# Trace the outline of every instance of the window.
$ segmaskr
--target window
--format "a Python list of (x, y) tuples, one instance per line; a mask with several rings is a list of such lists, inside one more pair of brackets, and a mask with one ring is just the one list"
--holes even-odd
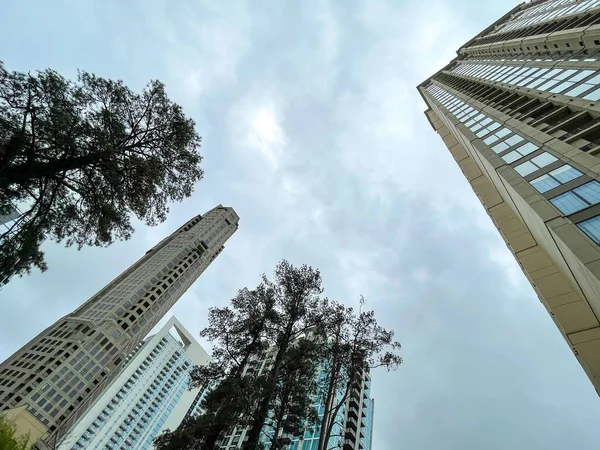
[(582, 222), (578, 223), (577, 226), (593, 240), (598, 244), (600, 244), (600, 216), (597, 216)]
[(583, 175), (581, 172), (569, 165), (564, 165), (531, 181), (532, 186), (541, 193), (543, 193)]
[(541, 168), (546, 166), (558, 160), (557, 158), (547, 152), (545, 152), (515, 167), (515, 169), (521, 176), (525, 176), (530, 174)]
[(526, 144), (508, 153), (501, 158), (509, 164), (516, 161), (521, 158), (539, 149), (538, 147), (531, 143), (527, 142)]
[(510, 146), (512, 146), (517, 144), (523, 141), (524, 139), (524, 138), (518, 135), (514, 135), (504, 141)]
[(567, 215), (572, 214), (593, 205), (600, 203), (600, 184), (596, 181), (592, 181), (551, 199), (552, 204), (564, 214)]
[[(578, 96), (584, 92), (595, 87), (597, 87), (600, 82), (600, 74), (599, 74), (586, 81), (582, 84), (572, 89), (566, 93), (566, 95), (573, 96)], [(591, 74), (591, 71), (582, 71), (588, 76)], [(572, 78), (574, 79), (579, 78), (579, 74)]]
[(484, 138), (484, 143), (488, 145), (489, 145), (501, 139), (511, 133), (512, 131), (506, 128), (501, 129), (485, 139)]

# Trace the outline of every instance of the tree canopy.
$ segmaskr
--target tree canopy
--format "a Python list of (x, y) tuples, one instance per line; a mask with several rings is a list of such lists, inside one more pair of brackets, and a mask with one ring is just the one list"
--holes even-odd
[(196, 182), (202, 178), (201, 157), (198, 151), (201, 139), (196, 132), (194, 121), (186, 116), (180, 106), (169, 99), (161, 82), (152, 80), (140, 93), (135, 93), (123, 83), (80, 71), (76, 81), (71, 81), (50, 69), (34, 73), (8, 72), (0, 61), (0, 216), (10, 213), (16, 207), (23, 213), (0, 234), (0, 281), (9, 275), (27, 273), (35, 266), (43, 271), (47, 268), (40, 245), (45, 238), (78, 246), (106, 246), (117, 240), (130, 238), (133, 231), (131, 221), (133, 216), (151, 226), (165, 221), (169, 202), (182, 200), (192, 194)]
[(28, 436), (16, 437), (16, 426), (7, 419), (4, 415), (0, 414), (0, 450), (24, 450), (28, 449), (28, 443), (29, 439)]
[[(263, 275), (261, 283), (254, 289), (241, 289), (228, 307), (210, 309), (207, 326), (200, 334), (213, 343), (213, 361), (210, 365), (193, 368), (191, 388), (202, 387), (218, 379), (218, 383), (207, 395), (202, 405), (202, 414), (187, 421), (176, 430), (161, 434), (154, 443), (159, 450), (192, 449), (214, 450), (233, 429), (245, 428), (247, 438), (241, 446), (246, 450), (256, 450), (269, 441), (272, 449), (284, 449), (310, 425), (320, 429), (320, 447), (325, 450), (340, 410), (355, 385), (373, 368), (383, 366), (389, 370), (394, 369), (402, 362), (396, 352), (401, 346), (393, 340), (394, 333), (379, 326), (372, 311), (363, 311), (364, 301), (358, 311), (324, 297), (320, 272), (307, 266), (296, 267), (284, 260), (276, 268), (273, 281)], [(317, 405), (324, 406), (322, 414), (318, 414)]]

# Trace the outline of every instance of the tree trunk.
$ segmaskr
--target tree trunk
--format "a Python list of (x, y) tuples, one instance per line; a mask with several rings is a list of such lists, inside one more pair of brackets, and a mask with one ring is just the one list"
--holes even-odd
[(0, 188), (6, 188), (12, 184), (16, 184), (25, 182), (29, 180), (50, 177), (66, 171), (72, 170), (87, 166), (111, 156), (116, 152), (112, 151), (104, 151), (73, 158), (62, 159), (54, 160), (44, 163), (39, 162), (25, 163), (9, 169), (7, 173), (3, 173), (0, 182)]
[(324, 402), (324, 408), (323, 417), (321, 421), (320, 434), (319, 439), (318, 450), (326, 450), (328, 439), (326, 439), (327, 431), (332, 418), (331, 417), (331, 411), (339, 372), (339, 367), (335, 361), (332, 367), (331, 376), (329, 382), (327, 394)]
[[(255, 351), (258, 344), (258, 339), (254, 339), (252, 343), (247, 347), (249, 348), (240, 364), (238, 366), (235, 371), (230, 377), (233, 379), (240, 378), (242, 375), (244, 369), (247, 364), (250, 357)], [(221, 428), (213, 430), (205, 439), (205, 446), (207, 450), (213, 450), (216, 446), (216, 442), (220, 437), (226, 431), (225, 427), (221, 427)], [(221, 414), (221, 419), (224, 415), (221, 408), (221, 411), (217, 412), (217, 417)], [(216, 424), (224, 421), (220, 419), (215, 421)]]
[(216, 446), (216, 442), (219, 438), (222, 432), (222, 430), (217, 430), (219, 431), (214, 431), (208, 435), (206, 439), (205, 440), (205, 448), (208, 450), (214, 450)]
[(244, 446), (244, 450), (254, 450), (257, 448), (263, 426), (269, 411), (269, 406), (271, 402), (272, 396), (275, 389), (284, 355), (287, 351), (291, 335), (292, 328), (295, 321), (291, 320), (286, 330), (283, 340), (279, 347), (270, 376), (270, 382), (267, 387), (265, 394), (255, 415), (250, 429), (248, 432), (248, 439)]

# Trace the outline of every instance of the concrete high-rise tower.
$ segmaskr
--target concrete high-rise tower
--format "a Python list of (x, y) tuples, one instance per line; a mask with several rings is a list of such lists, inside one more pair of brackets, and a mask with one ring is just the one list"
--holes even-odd
[(0, 411), (16, 422), (19, 431), (29, 431), (32, 440), (42, 439), (47, 442), (69, 429), (103, 391), (122, 367), (126, 358), (220, 253), (224, 248), (224, 244), (238, 228), (239, 218), (233, 209), (219, 205), (203, 215), (195, 217), (147, 252), (144, 256), (71, 314), (64, 317), (38, 335), (0, 365)]
[(435, 130), (439, 133), (559, 329), (595, 387), (600, 392), (600, 52), (600, 0), (537, 0), (517, 6), (460, 48), (455, 59), (420, 85), (418, 89), (429, 108), (425, 114)]

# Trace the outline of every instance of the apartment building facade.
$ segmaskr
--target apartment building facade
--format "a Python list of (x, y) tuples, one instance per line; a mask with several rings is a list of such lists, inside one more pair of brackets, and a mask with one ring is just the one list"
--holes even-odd
[(203, 215), (196, 216), (151, 249), (140, 259), (71, 314), (61, 318), (0, 364), (0, 410), (17, 423), (18, 432), (28, 432), (33, 440), (42, 440), (52, 446), (58, 436), (69, 430), (114, 380), (124, 365), (127, 357), (221, 252), (225, 243), (238, 228), (239, 218), (233, 209), (219, 205)]
[(596, 389), (600, 393), (600, 38), (600, 0), (538, 0), (518, 5), (460, 48), (451, 62), (417, 87), (428, 108), (425, 115), (446, 145), (535, 290), (538, 296)]
[[(342, 406), (338, 411), (327, 448), (332, 449), (355, 450), (371, 450), (374, 410), (374, 400), (370, 397), (371, 378), (369, 373), (363, 373), (359, 380), (355, 383), (346, 399), (341, 391), (337, 393), (337, 402), (342, 402)], [(264, 425), (261, 441), (266, 450), (273, 448), (273, 441), (277, 439), (283, 449), (290, 450), (318, 450), (320, 427), (317, 423), (306, 427), (300, 436), (288, 436), (284, 434), (274, 436), (275, 430), (269, 425)], [(260, 355), (252, 358), (244, 370), (244, 374), (259, 375), (271, 369), (277, 351), (273, 348)], [(240, 449), (247, 438), (248, 428), (241, 426), (236, 426), (218, 442), (221, 450), (231, 450)], [(318, 415), (322, 420), (325, 408), (320, 395), (314, 395), (313, 400), (313, 405)], [(315, 368), (315, 378), (324, 377), (327, 370), (327, 362), (323, 362)], [(194, 411), (192, 415), (201, 414), (201, 409), (193, 405)], [(198, 393), (198, 398), (203, 397), (207, 392)]]
[(120, 374), (63, 438), (59, 450), (89, 450), (110, 448), (128, 450), (146, 450), (152, 448), (154, 438), (163, 430), (177, 428), (198, 394), (201, 394), (200, 389), (188, 390), (189, 380), (189, 372), (193, 366), (209, 364), (211, 358), (176, 318), (172, 317), (157, 333), (149, 337), (136, 349)]

